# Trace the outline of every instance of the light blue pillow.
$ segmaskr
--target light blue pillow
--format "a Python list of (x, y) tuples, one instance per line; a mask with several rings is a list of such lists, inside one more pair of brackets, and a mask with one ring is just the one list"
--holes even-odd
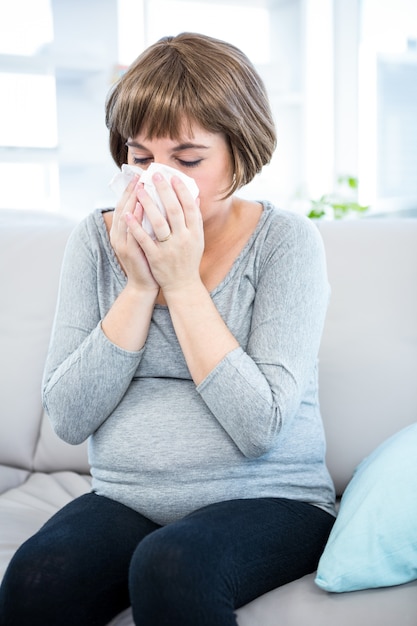
[(358, 466), (342, 498), (339, 513), (319, 563), (315, 581), (318, 586), (329, 592), (342, 592), (401, 584), (417, 578), (417, 422), (398, 432), (383, 443)]

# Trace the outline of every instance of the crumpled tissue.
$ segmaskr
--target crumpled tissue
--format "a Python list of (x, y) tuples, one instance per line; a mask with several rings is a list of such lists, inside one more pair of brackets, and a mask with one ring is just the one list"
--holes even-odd
[[(154, 173), (159, 172), (169, 183), (174, 175), (179, 177), (185, 184), (195, 199), (198, 197), (199, 190), (195, 180), (176, 169), (153, 161), (145, 171), (140, 167), (127, 164), (123, 164), (120, 172), (116, 173), (109, 185), (118, 197), (120, 197), (135, 174), (139, 175), (139, 182), (143, 183), (145, 189), (165, 218), (166, 212), (154, 185), (152, 181), (152, 177)], [(155, 235), (151, 224), (145, 213), (142, 223), (142, 228), (155, 240)]]

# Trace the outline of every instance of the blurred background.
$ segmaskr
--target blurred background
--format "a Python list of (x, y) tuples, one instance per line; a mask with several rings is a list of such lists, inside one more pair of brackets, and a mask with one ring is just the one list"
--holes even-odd
[(368, 215), (381, 216), (396, 214), (417, 216), (417, 0), (0, 0), (0, 208), (47, 209), (81, 218), (95, 208), (114, 206), (115, 198), (107, 185), (117, 169), (110, 158), (104, 116), (104, 102), (111, 85), (144, 48), (163, 36), (192, 30), (227, 40), (241, 48), (256, 65), (269, 91), (278, 134), (278, 147), (272, 162), (240, 195), (257, 199), (269, 199), (284, 208), (306, 213), (322, 199), (339, 192), (341, 184), (356, 203), (370, 207)]

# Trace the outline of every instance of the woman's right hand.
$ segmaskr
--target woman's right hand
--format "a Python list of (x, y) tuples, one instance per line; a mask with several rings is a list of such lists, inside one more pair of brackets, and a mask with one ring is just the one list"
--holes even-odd
[(136, 187), (138, 180), (138, 176), (135, 176), (130, 182), (120, 199), (113, 214), (113, 219), (109, 234), (111, 244), (121, 266), (127, 277), (129, 285), (139, 290), (154, 291), (158, 292), (159, 286), (152, 274), (146, 258), (140, 246), (130, 232), (126, 222), (126, 214), (131, 213), (141, 224), (143, 217), (143, 208), (138, 201)]

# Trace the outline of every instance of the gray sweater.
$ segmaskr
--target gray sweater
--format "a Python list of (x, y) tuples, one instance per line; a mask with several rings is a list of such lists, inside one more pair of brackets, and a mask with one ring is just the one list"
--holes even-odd
[(64, 440), (75, 445), (89, 438), (89, 456), (95, 492), (121, 502), (160, 524), (167, 524), (206, 504), (236, 498), (282, 497), (305, 501), (334, 513), (334, 488), (325, 464), (325, 442), (318, 400), (317, 357), (329, 293), (322, 242), (318, 231), (307, 218), (266, 205), (256, 229), (224, 280), (210, 293), (216, 307), (241, 346), (228, 354), (197, 388), (193, 383), (173, 328), (167, 306), (156, 305), (145, 347), (137, 352), (125, 351), (108, 340), (101, 329), (101, 321), (126, 283), (126, 277), (112, 249), (100, 209), (92, 213), (76, 227), (68, 243), (64, 259), (56, 316), (43, 381), (43, 401), (56, 433)]

